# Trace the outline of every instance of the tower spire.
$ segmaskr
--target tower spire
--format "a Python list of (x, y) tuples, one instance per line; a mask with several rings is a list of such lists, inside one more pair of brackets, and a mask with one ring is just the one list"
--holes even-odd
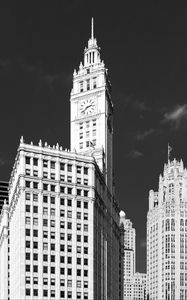
[(92, 16), (91, 23), (91, 38), (93, 41), (94, 37), (94, 20)]

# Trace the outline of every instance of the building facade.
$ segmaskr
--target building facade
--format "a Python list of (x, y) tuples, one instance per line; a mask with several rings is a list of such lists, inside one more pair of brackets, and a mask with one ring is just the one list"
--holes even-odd
[(163, 176), (160, 174), (158, 192), (150, 191), (149, 196), (149, 210), (147, 216), (147, 289), (149, 300), (182, 300), (187, 299), (187, 171), (184, 167), (182, 160), (180, 162), (174, 159), (164, 166)]
[(8, 201), (8, 182), (4, 181), (0, 181), (0, 214), (2, 209), (5, 199), (6, 200)]
[(136, 273), (136, 231), (134, 227), (133, 229), (133, 225), (130, 219), (127, 219), (125, 214), (122, 210), (120, 213), (120, 223), (122, 223), (124, 227), (124, 246), (123, 269), (123, 274), (124, 296), (123, 300), (146, 300), (146, 274), (142, 273)]
[(119, 208), (113, 194), (113, 163), (112, 159), (113, 111), (113, 105), (111, 99), (111, 90), (106, 68), (100, 58), (100, 51), (93, 33), (93, 21), (91, 35), (84, 53), (84, 64), (81, 63), (78, 72), (74, 71), (73, 80), (73, 87), (70, 100), (71, 106), (71, 151), (62, 149), (58, 144), (52, 147), (40, 141), (38, 145), (28, 144), (21, 138), (9, 185), (9, 273), (9, 280), (8, 299), (14, 300), (21, 299), (71, 299), (108, 300), (119, 299), (122, 294), (122, 283), (120, 279), (121, 269), (121, 234), (119, 224)]

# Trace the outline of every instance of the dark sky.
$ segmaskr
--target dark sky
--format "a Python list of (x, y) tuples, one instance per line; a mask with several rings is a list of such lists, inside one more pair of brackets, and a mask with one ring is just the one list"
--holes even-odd
[(80, 62), (83, 58), (83, 51), (90, 36), (90, 25), (92, 15), (95, 21), (95, 35), (102, 52), (101, 53), (109, 72), (113, 89), (113, 102), (115, 107), (114, 128), (114, 163), (116, 183), (116, 195), (121, 207), (133, 223), (136, 229), (137, 245), (137, 271), (145, 271), (145, 252), (146, 218), (148, 206), (148, 197), (149, 189), (158, 189), (158, 178), (167, 159), (167, 145), (169, 141), (173, 148), (172, 156), (183, 159), (187, 166), (187, 49), (187, 8), (182, 1), (110, 1), (65, 0), (61, 1), (9, 1), (0, 3), (0, 124), (1, 131), (0, 136), (1, 143), (0, 152), (0, 180), (9, 180), (10, 174), (15, 158), (20, 136), (24, 136), (26, 142), (38, 143), (40, 138), (52, 145), (58, 142), (65, 148), (69, 148), (69, 102), (73, 70), (78, 68)]

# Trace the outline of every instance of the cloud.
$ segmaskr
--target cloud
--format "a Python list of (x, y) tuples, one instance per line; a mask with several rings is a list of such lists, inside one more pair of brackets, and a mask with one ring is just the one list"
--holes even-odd
[(187, 120), (187, 104), (183, 104), (185, 105), (178, 105), (168, 112), (164, 113), (164, 114), (163, 118), (162, 123), (169, 123), (174, 126), (175, 129), (177, 130), (180, 126), (182, 121)]
[(142, 141), (146, 139), (146, 138), (153, 134), (157, 132), (157, 130), (152, 128), (149, 129), (142, 132), (139, 132), (137, 133), (135, 138), (137, 139), (135, 140)]
[(132, 159), (137, 159), (144, 156), (143, 153), (137, 150), (132, 150), (127, 156)]

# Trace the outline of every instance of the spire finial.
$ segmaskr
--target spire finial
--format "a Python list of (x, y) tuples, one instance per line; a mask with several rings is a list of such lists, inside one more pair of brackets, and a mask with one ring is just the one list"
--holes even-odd
[(92, 16), (91, 23), (91, 38), (93, 41), (94, 35), (94, 20)]

